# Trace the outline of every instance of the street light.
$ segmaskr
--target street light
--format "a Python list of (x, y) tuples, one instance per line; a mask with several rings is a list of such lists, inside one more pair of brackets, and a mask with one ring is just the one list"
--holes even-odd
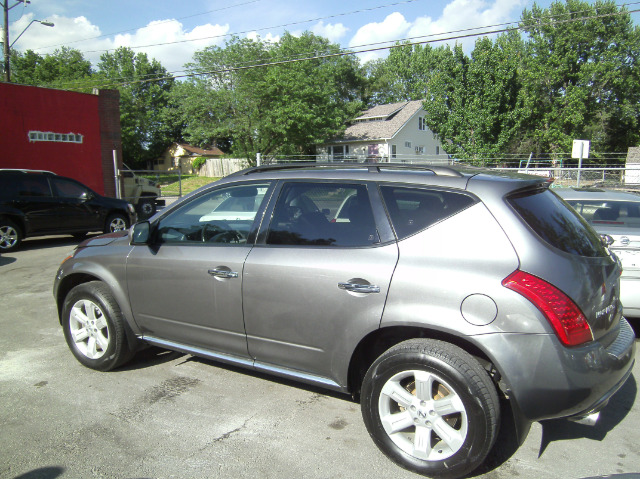
[(36, 22), (49, 27), (54, 27), (54, 23), (50, 22), (37, 20), (32, 20), (27, 26), (12, 43), (9, 43), (9, 11), (16, 6), (22, 4), (26, 5), (30, 3), (30, 0), (16, 0), (16, 3), (9, 7), (9, 0), (0, 1), (0, 6), (2, 6), (4, 15), (4, 37), (3, 42), (4, 64), (4, 81), (10, 82), (10, 50), (16, 42), (31, 25), (32, 23)]
[(54, 23), (46, 21), (37, 20), (33, 19), (27, 26), (18, 36), (9, 46), (10, 50), (13, 46), (18, 40), (33, 23), (36, 22), (48, 27), (55, 27)]

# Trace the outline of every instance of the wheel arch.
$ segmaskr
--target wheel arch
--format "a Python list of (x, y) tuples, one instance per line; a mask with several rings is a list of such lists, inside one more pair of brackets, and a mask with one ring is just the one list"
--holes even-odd
[(531, 423), (521, 412), (516, 399), (512, 394), (506, 394), (500, 384), (502, 374), (499, 367), (483, 349), (466, 338), (442, 331), (412, 326), (389, 326), (373, 331), (363, 338), (356, 347), (349, 362), (347, 389), (354, 399), (358, 402), (363, 379), (371, 364), (384, 352), (395, 345), (403, 341), (422, 338), (440, 340), (457, 346), (472, 356), (486, 370), (495, 386), (502, 406), (508, 408), (503, 413), (513, 417), (516, 436), (519, 444), (523, 443), (529, 431)]
[(62, 313), (65, 299), (71, 290), (76, 286), (94, 281), (98, 281), (106, 285), (112, 293), (125, 320), (125, 325), (127, 341), (132, 349), (137, 347), (137, 327), (132, 320), (132, 312), (129, 306), (128, 300), (125, 292), (113, 288), (112, 284), (118, 284), (115, 280), (109, 281), (100, 275), (93, 272), (77, 272), (63, 277), (59, 282), (55, 291), (55, 297), (57, 306), (58, 318), (61, 325), (63, 320)]
[(0, 219), (7, 219), (11, 221), (16, 224), (20, 230), (20, 233), (24, 239), (26, 236), (26, 227), (24, 217), (25, 215), (8, 212), (0, 212)]

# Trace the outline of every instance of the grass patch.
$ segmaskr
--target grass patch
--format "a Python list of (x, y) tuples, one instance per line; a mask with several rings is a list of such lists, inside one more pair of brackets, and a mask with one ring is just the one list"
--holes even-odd
[[(180, 193), (180, 179), (178, 175), (143, 175), (147, 178), (160, 184), (162, 193), (162, 196), (178, 196)], [(195, 175), (182, 175), (181, 182), (181, 193), (184, 195), (200, 187), (221, 179), (216, 177), (202, 177)]]

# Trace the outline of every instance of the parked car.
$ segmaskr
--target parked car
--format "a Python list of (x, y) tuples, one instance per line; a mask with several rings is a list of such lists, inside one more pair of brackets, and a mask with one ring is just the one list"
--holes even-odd
[(609, 236), (611, 240), (610, 247), (620, 260), (623, 267), (620, 288), (620, 296), (624, 309), (625, 316), (635, 318), (640, 317), (640, 196), (636, 194), (622, 191), (598, 189), (578, 189), (568, 188), (554, 190), (591, 224), (598, 233)]
[(19, 170), (1, 169), (0, 174), (0, 251), (7, 252), (18, 248), (22, 240), (27, 237), (62, 234), (72, 234), (77, 237), (82, 237), (89, 232), (97, 231), (110, 232), (125, 230), (135, 222), (136, 216), (133, 206), (122, 200), (101, 196), (76, 180), (56, 175), (52, 172), (37, 170)]
[[(532, 422), (556, 417), (591, 422), (631, 374), (635, 353), (635, 334), (622, 314), (619, 293), (620, 265), (593, 229), (551, 191), (547, 179), (481, 170), (373, 164), (263, 166), (239, 172), (195, 191), (148, 220), (135, 225), (129, 233), (118, 232), (83, 242), (61, 265), (53, 287), (61, 325), (71, 352), (85, 367), (107, 371), (126, 363), (142, 344), (155, 345), (347, 393), (360, 400), (365, 425), (377, 446), (402, 467), (433, 477), (460, 477), (478, 468), (493, 446), (502, 415), (512, 415), (519, 441), (524, 441)], [(223, 220), (209, 215), (231, 197), (251, 206), (251, 215)], [(348, 198), (349, 213), (332, 222)]]

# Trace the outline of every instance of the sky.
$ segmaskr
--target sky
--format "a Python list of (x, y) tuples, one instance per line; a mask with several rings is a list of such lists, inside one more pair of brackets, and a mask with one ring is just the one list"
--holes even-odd
[[(275, 41), (286, 31), (295, 35), (308, 30), (344, 47), (359, 50), (381, 46), (378, 42), (387, 42), (428, 35), (445, 34), (453, 31), (517, 21), (524, 9), (531, 9), (534, 0), (228, 0), (32, 0), (28, 5), (12, 0), (6, 0), (11, 7), (9, 21), (10, 44), (34, 20), (53, 22), (54, 28), (33, 23), (11, 48), (23, 51), (30, 49), (44, 55), (66, 45), (79, 51), (96, 66), (102, 54), (121, 46), (129, 47), (159, 61), (170, 72), (178, 73), (184, 70), (184, 64), (192, 61), (193, 53), (212, 45), (222, 46), (231, 35)], [(387, 55), (384, 50), (359, 54), (362, 62)], [(467, 51), (472, 50), (475, 39), (460, 40)], [(546, 8), (552, 0), (537, 0), (537, 5)], [(633, 14), (634, 21), (638, 23), (638, 14)], [(639, 5), (630, 5), (629, 11)]]

